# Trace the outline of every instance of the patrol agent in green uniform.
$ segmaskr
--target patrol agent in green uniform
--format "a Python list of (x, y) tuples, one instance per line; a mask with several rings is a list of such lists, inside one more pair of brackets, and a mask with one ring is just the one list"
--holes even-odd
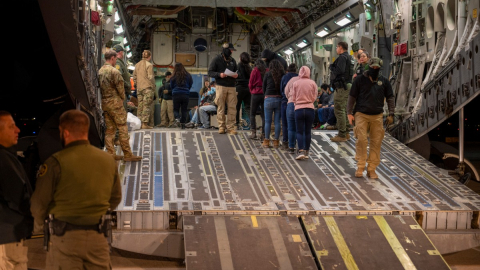
[(124, 107), (127, 108), (128, 97), (131, 95), (131, 90), (130, 75), (123, 59), (124, 59), (124, 48), (120, 45), (116, 44), (112, 49), (117, 52), (117, 59), (115, 67), (121, 74), (124, 82), (125, 94)]
[(60, 135), (64, 149), (52, 155), (39, 169), (36, 189), (32, 197), (31, 209), (34, 220), (34, 232), (40, 232), (48, 215), (53, 215), (53, 233), (48, 244), (47, 265), (46, 269), (111, 269), (108, 241), (99, 228), (101, 219), (108, 209), (115, 209), (121, 200), (121, 185), (115, 160), (107, 153), (89, 144), (88, 138), (89, 118), (85, 113), (77, 110), (71, 110), (62, 114), (59, 125)]

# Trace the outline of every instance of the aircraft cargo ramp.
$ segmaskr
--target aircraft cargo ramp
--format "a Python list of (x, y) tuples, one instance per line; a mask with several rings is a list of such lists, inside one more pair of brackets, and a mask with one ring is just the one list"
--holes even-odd
[(439, 231), (477, 233), (480, 205), (480, 196), (475, 193), (389, 135), (384, 138), (381, 155), (382, 162), (377, 171), (380, 179), (355, 178), (355, 140), (334, 144), (329, 140), (336, 133), (327, 131), (313, 131), (310, 159), (297, 162), (292, 155), (278, 149), (263, 149), (260, 141), (248, 140), (248, 133), (240, 131), (238, 135), (221, 135), (214, 131), (188, 131), (156, 129), (148, 131), (138, 131), (131, 134), (132, 151), (143, 157), (143, 161), (121, 165), (124, 198), (117, 210), (117, 226), (113, 234), (113, 247), (148, 254), (186, 259), (187, 269), (419, 269), (449, 269), (424, 231)]

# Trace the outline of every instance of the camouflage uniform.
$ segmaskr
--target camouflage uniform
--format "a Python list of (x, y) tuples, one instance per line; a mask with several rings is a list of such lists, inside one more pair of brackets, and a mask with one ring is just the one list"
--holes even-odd
[(138, 106), (137, 115), (143, 124), (148, 124), (152, 109), (152, 105), (154, 97), (155, 81), (155, 77), (153, 71), (153, 65), (149, 62), (144, 59), (135, 65), (135, 69), (133, 75), (133, 79), (137, 86), (137, 90)]
[(122, 150), (126, 158), (133, 155), (129, 144), (129, 139), (128, 128), (126, 123), (127, 117), (125, 109), (123, 105), (123, 100), (125, 100), (125, 94), (124, 83), (122, 78), (120, 72), (108, 63), (106, 63), (99, 71), (99, 78), (102, 96), (102, 107), (104, 114), (106, 126), (105, 139), (105, 143), (108, 153), (114, 154), (114, 138), (116, 129), (119, 129), (119, 139)]

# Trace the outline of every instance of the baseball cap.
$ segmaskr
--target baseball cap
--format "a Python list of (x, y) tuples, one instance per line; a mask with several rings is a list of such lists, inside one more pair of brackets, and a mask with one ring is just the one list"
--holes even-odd
[(228, 48), (234, 51), (236, 51), (236, 50), (233, 45), (232, 43), (224, 43), (222, 47), (224, 48)]
[(124, 51), (124, 48), (122, 46), (117, 44), (118, 45), (113, 46), (113, 48), (112, 49), (117, 52), (118, 52)]
[(369, 67), (379, 67), (379, 68), (383, 66), (383, 60), (379, 58), (375, 57), (371, 57), (373, 58), (369, 59), (368, 63)]

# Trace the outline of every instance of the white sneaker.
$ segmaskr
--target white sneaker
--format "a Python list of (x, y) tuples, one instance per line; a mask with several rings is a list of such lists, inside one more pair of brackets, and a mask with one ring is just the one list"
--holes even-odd
[(307, 158), (306, 157), (303, 150), (301, 151), (299, 151), (297, 157), (294, 159), (298, 160), (302, 160)]

